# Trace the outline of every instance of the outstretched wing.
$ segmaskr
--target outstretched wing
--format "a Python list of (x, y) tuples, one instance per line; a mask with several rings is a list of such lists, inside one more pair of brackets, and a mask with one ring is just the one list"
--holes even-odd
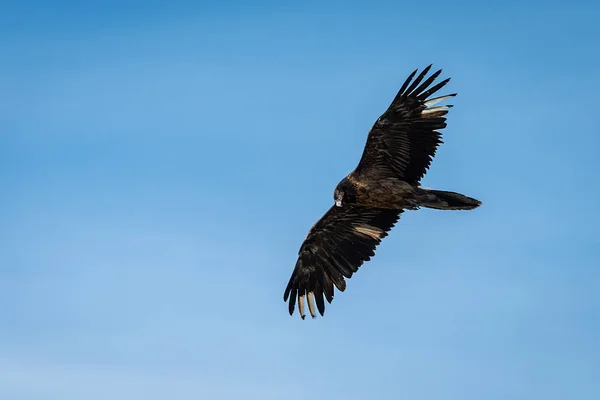
[(404, 83), (388, 109), (381, 115), (370, 130), (362, 157), (355, 171), (358, 176), (369, 175), (375, 177), (397, 177), (412, 184), (418, 184), (429, 167), (437, 149), (438, 145), (442, 143), (440, 130), (447, 126), (445, 116), (452, 105), (434, 107), (433, 105), (456, 95), (456, 93), (432, 98), (428, 98), (446, 85), (450, 78), (442, 81), (433, 86), (429, 87), (443, 71), (439, 70), (423, 81), (430, 69), (430, 64), (412, 81), (417, 71), (413, 72)]
[(328, 211), (310, 230), (299, 251), (299, 257), (284, 294), (284, 301), (289, 301), (289, 314), (293, 314), (297, 299), (301, 317), (305, 319), (305, 298), (307, 298), (309, 311), (312, 317), (316, 317), (315, 304), (320, 314), (324, 314), (325, 306), (324, 297), (330, 304), (334, 296), (334, 285), (340, 291), (344, 291), (346, 286), (345, 278), (350, 278), (362, 264), (375, 254), (374, 250), (398, 220), (402, 211), (358, 206), (346, 206), (342, 207), (332, 206)]

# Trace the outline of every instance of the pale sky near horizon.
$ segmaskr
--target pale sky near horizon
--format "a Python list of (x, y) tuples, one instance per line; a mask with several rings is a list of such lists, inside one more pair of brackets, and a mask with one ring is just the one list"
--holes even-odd
[[(600, 28), (599, 3), (507, 2), (487, 6), (461, 2), (269, 2), (176, 3), (109, 1), (96, 3), (15, 1), (0, 7), (0, 331), (0, 398), (8, 400), (303, 399), (552, 400), (600, 398), (600, 260), (597, 105)], [(412, 70), (431, 64), (452, 79), (445, 92), (456, 92), (443, 143), (422, 185), (461, 192), (484, 201), (482, 208), (469, 212), (416, 211), (404, 213), (399, 223), (321, 318), (306, 320), (289, 316), (282, 295), (307, 230), (331, 206), (334, 186), (357, 164), (369, 129)]]

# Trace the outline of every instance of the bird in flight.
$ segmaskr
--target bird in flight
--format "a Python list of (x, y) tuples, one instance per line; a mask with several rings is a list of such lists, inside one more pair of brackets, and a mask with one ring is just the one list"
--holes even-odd
[(315, 319), (317, 311), (323, 316), (325, 309), (325, 299), (330, 304), (334, 296), (334, 286), (342, 293), (346, 287), (346, 279), (351, 278), (361, 265), (375, 255), (375, 249), (399, 219), (404, 210), (415, 210), (421, 207), (443, 210), (471, 210), (481, 205), (480, 201), (455, 192), (428, 189), (420, 187), (420, 182), (429, 167), (438, 147), (442, 143), (440, 130), (446, 127), (446, 115), (451, 105), (435, 105), (456, 95), (456, 93), (430, 98), (447, 84), (450, 78), (431, 86), (442, 71), (438, 71), (425, 78), (433, 65), (429, 65), (413, 80), (418, 70), (411, 73), (388, 108), (376, 121), (369, 132), (362, 156), (356, 168), (339, 182), (334, 191), (334, 204), (310, 230), (300, 248), (296, 264), (284, 294), (284, 301), (288, 303), (290, 316), (294, 313), (296, 303), (302, 320), (306, 317), (305, 308), (307, 302), (309, 314)]

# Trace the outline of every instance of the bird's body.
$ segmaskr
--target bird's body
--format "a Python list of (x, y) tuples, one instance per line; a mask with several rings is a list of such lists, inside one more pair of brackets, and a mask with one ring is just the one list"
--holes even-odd
[[(337, 185), (335, 193), (344, 193), (345, 198), (340, 203), (353, 204), (360, 206), (400, 210), (406, 209), (415, 210), (421, 207), (444, 209), (471, 209), (480, 205), (479, 201), (454, 192), (440, 191), (423, 188), (417, 185), (413, 185), (397, 177), (387, 177), (379, 179), (367, 177), (359, 178), (352, 172)], [(454, 198), (457, 202), (451, 203), (449, 198)]]
[(447, 125), (445, 116), (451, 106), (435, 106), (433, 105), (456, 95), (428, 98), (447, 83), (447, 79), (429, 88), (441, 70), (422, 81), (430, 69), (430, 65), (412, 82), (417, 70), (410, 75), (387, 110), (378, 118), (368, 135), (367, 142), (358, 166), (338, 184), (334, 191), (334, 205), (310, 230), (300, 249), (297, 262), (284, 294), (284, 301), (289, 301), (289, 313), (293, 313), (297, 300), (301, 317), (305, 317), (305, 298), (311, 315), (315, 318), (317, 309), (322, 316), (325, 308), (324, 298), (331, 304), (334, 294), (334, 287), (343, 292), (346, 286), (345, 278), (350, 278), (362, 264), (373, 256), (375, 248), (399, 219), (404, 210), (414, 210), (423, 207), (445, 210), (470, 210), (482, 204), (477, 200), (455, 192), (427, 189), (420, 187), (420, 181), (428, 168), (442, 139), (439, 131)]
[(417, 189), (412, 185), (396, 177), (387, 177), (379, 179), (359, 178), (353, 173), (351, 173), (339, 183), (336, 189), (346, 194), (346, 200), (341, 200), (347, 204), (354, 204), (362, 206), (395, 209), (404, 209), (417, 207), (416, 198)]

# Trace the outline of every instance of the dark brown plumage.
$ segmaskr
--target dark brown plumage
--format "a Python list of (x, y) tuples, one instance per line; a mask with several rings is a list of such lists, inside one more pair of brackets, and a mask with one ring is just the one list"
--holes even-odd
[(425, 78), (430, 69), (430, 64), (414, 79), (417, 69), (409, 76), (388, 108), (377, 120), (371, 129), (361, 158), (356, 168), (338, 184), (334, 192), (334, 204), (310, 230), (298, 253), (299, 257), (284, 293), (284, 301), (289, 301), (289, 314), (293, 314), (296, 303), (304, 320), (306, 303), (312, 318), (316, 317), (316, 311), (324, 316), (325, 300), (330, 303), (334, 296), (334, 285), (340, 292), (346, 289), (346, 279), (350, 278), (364, 262), (371, 259), (377, 246), (398, 220), (405, 209), (413, 210), (423, 207), (445, 210), (468, 210), (478, 207), (482, 202), (458, 193), (420, 188), (420, 181), (429, 167), (438, 147), (442, 143), (440, 130), (446, 127), (446, 115), (451, 105), (439, 106), (433, 105), (457, 94), (428, 98), (448, 83), (449, 78), (430, 87), (440, 74), (440, 70)]

